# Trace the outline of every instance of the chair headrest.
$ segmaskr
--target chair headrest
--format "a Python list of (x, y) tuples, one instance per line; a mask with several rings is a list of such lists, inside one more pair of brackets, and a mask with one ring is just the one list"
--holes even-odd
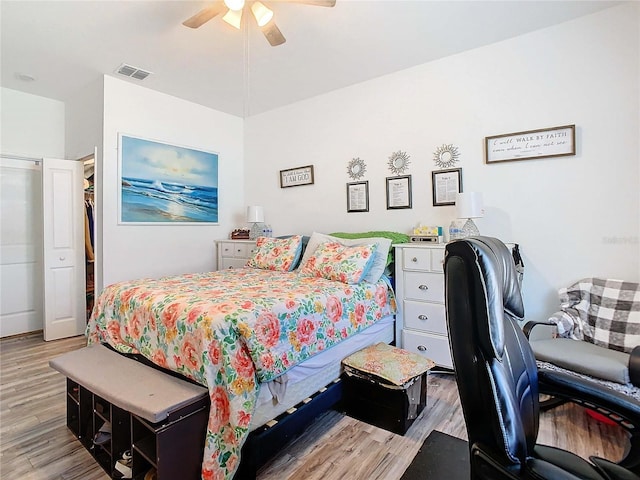
[(482, 236), (453, 241), (446, 246), (447, 255), (460, 255), (472, 263), (471, 268), (476, 268), (482, 284), (476, 287), (483, 289), (486, 306), (487, 323), (482, 322), (478, 325), (481, 335), (480, 342), (490, 342), (482, 348), (491, 349), (498, 358), (502, 357), (504, 350), (504, 315), (507, 314), (516, 320), (524, 320), (524, 308), (518, 276), (511, 252), (502, 241), (494, 238)]

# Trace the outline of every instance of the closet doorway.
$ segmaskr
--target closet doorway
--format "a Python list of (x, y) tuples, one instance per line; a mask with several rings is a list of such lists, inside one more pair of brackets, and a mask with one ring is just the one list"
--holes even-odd
[(93, 308), (95, 296), (95, 244), (95, 158), (95, 154), (90, 155), (81, 159), (84, 169), (84, 179), (83, 183), (84, 195), (84, 208), (85, 212), (84, 225), (85, 258), (86, 272), (85, 290), (86, 292), (86, 317), (89, 318)]
[(45, 341), (83, 334), (86, 326), (85, 211), (83, 197), (83, 161), (29, 158), (16, 156), (0, 155), (0, 337), (43, 330)]

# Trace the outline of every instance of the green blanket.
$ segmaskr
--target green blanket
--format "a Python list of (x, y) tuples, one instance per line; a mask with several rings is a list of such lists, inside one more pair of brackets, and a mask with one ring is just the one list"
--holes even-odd
[[(389, 238), (392, 242), (392, 246), (396, 244), (409, 242), (409, 236), (403, 233), (388, 231), (371, 231), (367, 232), (359, 232), (355, 233), (341, 232), (332, 233), (328, 234), (339, 238), (352, 239), (376, 237)], [(390, 249), (387, 260), (387, 267), (393, 260), (393, 250)]]

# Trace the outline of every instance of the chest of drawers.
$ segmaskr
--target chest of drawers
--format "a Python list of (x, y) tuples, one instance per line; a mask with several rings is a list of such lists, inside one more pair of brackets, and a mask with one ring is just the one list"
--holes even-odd
[[(397, 346), (429, 358), (439, 367), (454, 369), (450, 352), (446, 320), (444, 264), (445, 244), (432, 244), (408, 243), (395, 245), (395, 258), (396, 292), (398, 311), (396, 317), (396, 338)], [(513, 243), (506, 243), (507, 247), (513, 252), (517, 245)]]
[(217, 269), (238, 268), (245, 266), (247, 262), (251, 257), (256, 244), (256, 240), (220, 240), (216, 242), (217, 250)]
[(412, 243), (396, 245), (396, 290), (398, 309), (396, 320), (396, 338), (399, 347), (427, 357), (434, 361), (437, 366), (452, 369), (453, 367), (449, 346), (446, 323), (444, 287), (444, 262), (445, 244), (428, 245)]

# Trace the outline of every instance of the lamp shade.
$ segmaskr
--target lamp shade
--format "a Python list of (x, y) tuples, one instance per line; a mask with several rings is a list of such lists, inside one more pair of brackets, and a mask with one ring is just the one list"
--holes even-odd
[(242, 14), (242, 10), (228, 10), (228, 12), (223, 16), (223, 20), (237, 29), (241, 29)]
[(224, 0), (224, 3), (230, 10), (235, 11), (241, 10), (244, 6), (245, 2), (245, 0)]
[(259, 27), (265, 26), (273, 17), (273, 11), (268, 8), (262, 3), (260, 1), (256, 1), (251, 5), (251, 9), (254, 16)]
[(248, 206), (247, 209), (247, 223), (260, 223), (264, 222), (264, 212), (262, 206)]
[(464, 193), (458, 193), (456, 196), (456, 210), (457, 218), (478, 218), (483, 217), (484, 213), (483, 198), (481, 192), (468, 192)]

